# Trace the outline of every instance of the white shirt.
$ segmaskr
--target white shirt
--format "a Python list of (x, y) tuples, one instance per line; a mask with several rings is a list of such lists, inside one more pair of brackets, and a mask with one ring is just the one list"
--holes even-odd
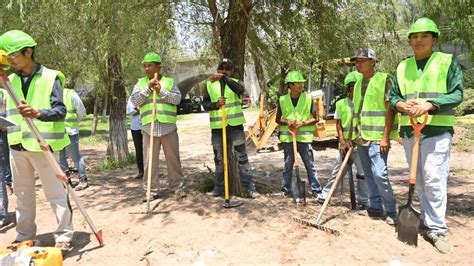
[[(75, 108), (78, 121), (79, 122), (87, 115), (86, 110), (83, 103), (78, 94), (74, 91), (72, 91), (71, 96), (71, 102), (72, 104)], [(68, 127), (66, 127), (66, 132), (70, 135), (74, 135), (79, 134), (79, 127), (72, 128)]]
[(131, 130), (140, 130), (142, 129), (141, 118), (138, 111), (134, 108), (136, 108), (131, 101), (131, 97), (129, 97), (127, 103), (127, 115), (130, 115), (130, 126)]

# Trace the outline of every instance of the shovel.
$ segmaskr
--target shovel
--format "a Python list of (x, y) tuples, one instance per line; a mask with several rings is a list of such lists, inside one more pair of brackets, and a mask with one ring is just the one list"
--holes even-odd
[(416, 210), (414, 208), (412, 204), (412, 198), (414, 193), (414, 189), (416, 182), (416, 177), (417, 167), (419, 152), (420, 136), (422, 128), (425, 126), (428, 118), (428, 113), (424, 113), (424, 122), (420, 124), (415, 124), (413, 117), (410, 117), (410, 122), (414, 130), (414, 139), (412, 151), (412, 157), (410, 170), (409, 183), (409, 188), (407, 204), (399, 207), (399, 222), (397, 225), (396, 229), (398, 233), (398, 239), (403, 242), (409, 245), (417, 246), (418, 231), (420, 220), (420, 213)]
[[(222, 128), (223, 150), (224, 172), (224, 183), (225, 201), (223, 205), (224, 208), (233, 208), (238, 207), (243, 204), (240, 202), (230, 202), (229, 187), (229, 172), (227, 142), (226, 124), (227, 126), (226, 117), (225, 104), (220, 107), (221, 108), (222, 118), (221, 123), (222, 121)], [(221, 83), (221, 96), (224, 96), (224, 92), (225, 88)]]
[(305, 181), (300, 180), (299, 166), (297, 162), (297, 143), (296, 139), (297, 129), (293, 130), (289, 130), (292, 136), (292, 140), (294, 157), (294, 170), (296, 178), (296, 186), (294, 190), (294, 194), (293, 196), (294, 200), (297, 205), (305, 206), (306, 204), (305, 185)]

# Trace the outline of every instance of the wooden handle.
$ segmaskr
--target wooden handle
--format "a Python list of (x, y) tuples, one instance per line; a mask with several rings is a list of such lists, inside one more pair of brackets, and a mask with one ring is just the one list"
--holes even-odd
[(292, 141), (294, 157), (294, 162), (296, 165), (297, 161), (297, 146), (296, 135), (298, 130), (296, 128), (293, 132), (293, 130), (289, 130), (292, 136)]
[(421, 131), (426, 125), (429, 116), (427, 112), (425, 112), (424, 115), (424, 119), (422, 123), (421, 124), (415, 123), (414, 119), (411, 115), (410, 118), (410, 123), (414, 130), (414, 139), (412, 151), (412, 155), (410, 171), (409, 179), (408, 181), (410, 185), (414, 185), (416, 184), (416, 180), (417, 166), (419, 154), (419, 150)]
[(343, 161), (341, 165), (335, 180), (331, 187), (329, 192), (324, 202), (316, 221), (316, 225), (317, 223), (319, 225), (321, 217), (325, 210), (332, 196), (333, 192), (334, 192), (343, 173), (351, 155), (353, 149), (354, 148), (350, 147), (347, 152)]
[[(153, 89), (152, 94), (152, 119), (150, 127), (150, 145), (148, 149), (148, 157), (147, 186), (147, 190), (146, 194), (147, 200), (147, 213), (150, 213), (151, 189), (152, 166), (153, 164), (153, 157), (154, 135), (154, 130), (156, 115), (156, 91), (157, 90)], [(157, 79), (157, 73), (154, 74), (154, 79)]]

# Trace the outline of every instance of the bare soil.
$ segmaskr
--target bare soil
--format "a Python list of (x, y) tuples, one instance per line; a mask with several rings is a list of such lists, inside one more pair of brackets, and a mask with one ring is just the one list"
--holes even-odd
[[(283, 151), (263, 152), (249, 156), (261, 196), (257, 199), (232, 198), (243, 203), (240, 207), (232, 209), (222, 208), (223, 199), (205, 195), (202, 191), (206, 180), (211, 180), (214, 167), (207, 113), (185, 115), (178, 122), (182, 165), (188, 180), (190, 193), (185, 199), (179, 199), (169, 194), (152, 203), (154, 215), (133, 214), (146, 211), (146, 204), (141, 201), (143, 196), (142, 181), (133, 179), (136, 172), (135, 166), (89, 174), (90, 188), (77, 193), (97, 227), (102, 228), (106, 245), (100, 248), (84, 219), (74, 205), (74, 224), (77, 231), (74, 238), (74, 248), (65, 258), (65, 265), (163, 265), (176, 264), (191, 265), (290, 264), (416, 264), (443, 265), (447, 264), (474, 265), (473, 233), (474, 198), (474, 154), (452, 149), (450, 178), (448, 182), (448, 213), (447, 222), (450, 229), (449, 237), (454, 249), (448, 256), (437, 253), (431, 244), (419, 236), (417, 249), (397, 241), (395, 229), (381, 220), (373, 220), (350, 210), (348, 185), (345, 179), (342, 206), (338, 191), (323, 217), (323, 225), (342, 232), (339, 237), (294, 222), (291, 218), (297, 216), (314, 222), (321, 206), (316, 204), (300, 207), (295, 206), (289, 198), (284, 198), (279, 192), (283, 166)], [(402, 145), (393, 142), (389, 157), (389, 173), (399, 204), (405, 204), (408, 190), (407, 178), (408, 170)], [(37, 215), (38, 237), (44, 245), (54, 245), (52, 233), (55, 229), (56, 221), (37, 181)], [(328, 141), (314, 144), (316, 162), (320, 181), (323, 185), (330, 174), (337, 152)], [(105, 157), (105, 146), (83, 146), (82, 151), (88, 165), (92, 167)], [(15, 238), (15, 223), (0, 229), (0, 243), (7, 244)], [(10, 196), (10, 219), (14, 220), (15, 196)], [(253, 123), (257, 116), (256, 112), (246, 112), (247, 121)], [(160, 168), (165, 171), (165, 160), (160, 158)], [(163, 177), (163, 188), (167, 181)]]

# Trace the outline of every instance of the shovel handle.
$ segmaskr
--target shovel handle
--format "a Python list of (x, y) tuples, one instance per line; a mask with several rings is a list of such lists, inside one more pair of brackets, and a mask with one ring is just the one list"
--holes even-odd
[(414, 136), (416, 137), (420, 137), (421, 133), (421, 131), (426, 125), (429, 115), (426, 111), (424, 114), (424, 119), (422, 123), (415, 123), (415, 120), (413, 116), (410, 116), (410, 121), (411, 125), (414, 130)]
[(297, 132), (298, 130), (296, 129), (294, 130), (289, 130), (292, 136), (292, 141), (294, 157), (294, 162), (296, 165), (297, 159), (297, 143), (296, 138)]
[(410, 116), (410, 121), (411, 125), (414, 130), (414, 141), (413, 143), (412, 154), (410, 172), (409, 180), (408, 181), (410, 185), (415, 185), (416, 183), (416, 178), (417, 168), (420, 140), (421, 131), (426, 125), (428, 118), (428, 114), (426, 111), (424, 114), (424, 119), (422, 123), (415, 123), (414, 117)]

